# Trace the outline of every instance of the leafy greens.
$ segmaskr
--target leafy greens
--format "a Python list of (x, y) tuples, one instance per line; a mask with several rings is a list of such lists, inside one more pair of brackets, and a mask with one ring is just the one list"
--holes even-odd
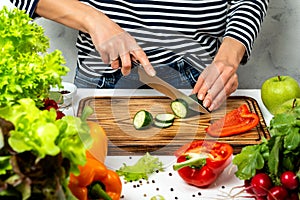
[[(41, 110), (36, 107), (35, 102), (31, 99), (27, 98), (25, 99), (20, 99), (17, 104), (0, 108), (0, 118), (4, 119), (10, 122), (14, 125), (14, 129), (9, 131), (9, 137), (5, 136), (9, 147), (5, 146), (0, 150), (0, 174), (14, 174), (9, 178), (14, 177), (21, 181), (26, 185), (23, 181), (27, 180), (11, 172), (12, 171), (25, 173), (21, 169), (25, 168), (25, 172), (29, 170), (34, 166), (41, 170), (46, 170), (51, 168), (56, 169), (50, 172), (57, 171), (60, 180), (65, 181), (65, 189), (68, 190), (66, 179), (68, 175), (61, 172), (59, 169), (63, 167), (63, 163), (68, 161), (67, 170), (65, 173), (71, 172), (77, 175), (79, 174), (79, 170), (78, 166), (86, 164), (86, 149), (91, 148), (92, 140), (89, 130), (90, 130), (86, 121), (76, 117), (70, 116), (66, 116), (59, 120), (56, 120), (56, 113), (55, 109), (47, 110)], [(41, 172), (45, 177), (44, 181), (53, 178), (54, 175), (49, 175), (47, 171)], [(11, 149), (10, 151), (5, 151), (5, 149)], [(30, 180), (35, 178), (29, 176)], [(12, 149), (13, 154), (9, 153)], [(19, 164), (10, 164), (15, 162)], [(20, 169), (16, 169), (16, 165)]]
[(10, 10), (5, 6), (0, 12), (0, 94), (0, 107), (8, 105), (15, 104), (20, 98), (30, 98), (39, 104), (49, 95), (50, 86), (56, 86), (61, 87), (62, 76), (66, 75), (69, 70), (70, 69), (62, 65), (66, 63), (61, 53), (58, 49), (51, 53), (46, 52), (49, 47), (49, 39), (44, 34), (43, 28), (34, 23), (30, 17), (23, 11), (16, 9)]
[(92, 146), (92, 139), (90, 135), (90, 130), (85, 118), (79, 118), (72, 116), (66, 116), (58, 120), (56, 118), (57, 113), (55, 109), (42, 110), (44, 100), (49, 97), (51, 87), (62, 88), (62, 76), (66, 75), (69, 70), (66, 66), (61, 52), (57, 50), (51, 53), (46, 52), (49, 47), (49, 40), (44, 34), (43, 28), (39, 26), (23, 11), (16, 9), (9, 10), (6, 6), (0, 12), (0, 198), (19, 199), (43, 199), (74, 198), (68, 187), (69, 173), (79, 174), (78, 166), (86, 164), (86, 150)]
[(124, 163), (122, 167), (116, 171), (120, 176), (124, 176), (124, 179), (128, 181), (136, 181), (141, 179), (145, 179), (148, 180), (148, 177), (156, 171), (163, 171), (163, 164), (158, 158), (151, 155), (147, 152), (144, 156), (139, 159), (134, 165), (129, 166)]
[(262, 170), (268, 173), (275, 183), (279, 181), (279, 177), (282, 172), (289, 170), (299, 174), (296, 175), (300, 177), (299, 171), (300, 163), (299, 159), (300, 153), (300, 107), (294, 107), (291, 111), (284, 113), (278, 114), (273, 117), (270, 122), (269, 131), (272, 137), (268, 140), (264, 139), (262, 143), (255, 145), (247, 146), (242, 149), (241, 153), (236, 155), (233, 160), (233, 164), (237, 166), (238, 169), (235, 175), (242, 180), (248, 180), (252, 178), (255, 174), (257, 170)]

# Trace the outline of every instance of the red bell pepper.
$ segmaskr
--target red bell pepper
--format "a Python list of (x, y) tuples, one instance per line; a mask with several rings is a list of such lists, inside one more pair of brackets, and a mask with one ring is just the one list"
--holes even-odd
[(206, 141), (198, 140), (185, 145), (175, 152), (175, 156), (177, 157), (177, 163), (173, 165), (173, 169), (177, 171), (180, 176), (186, 183), (199, 187), (207, 187), (214, 182), (223, 171), (230, 163), (232, 159), (233, 149), (229, 144), (217, 142), (210, 141)]
[(216, 137), (223, 137), (235, 135), (245, 132), (252, 129), (253, 128), (259, 123), (259, 117), (254, 113), (250, 112), (247, 105), (245, 104), (244, 104), (239, 107), (226, 114), (224, 117), (216, 121), (209, 126), (205, 129), (207, 133), (211, 136)]

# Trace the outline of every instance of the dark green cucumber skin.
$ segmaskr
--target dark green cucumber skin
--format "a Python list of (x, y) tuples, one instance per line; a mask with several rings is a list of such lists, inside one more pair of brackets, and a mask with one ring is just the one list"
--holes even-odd
[(194, 94), (192, 94), (188, 96), (195, 100), (199, 102), (198, 103), (204, 107), (208, 112), (212, 112), (210, 110), (203, 106), (203, 101), (199, 99), (198, 100), (197, 94), (198, 93)]
[[(189, 108), (187, 102), (182, 99), (176, 99), (172, 101), (171, 104), (171, 108), (173, 112), (176, 116), (180, 118), (184, 118), (188, 116), (189, 114), (190, 109)], [(186, 110), (186, 114), (185, 116), (181, 116), (177, 113), (176, 112), (173, 107), (172, 104), (177, 103), (175, 102), (179, 102), (180, 103), (184, 106)]]
[[(145, 110), (142, 110), (138, 111), (134, 117), (135, 120), (136, 115), (140, 112), (146, 112), (148, 114), (149, 118), (150, 119), (146, 119), (144, 120), (148, 120), (144, 122), (142, 127), (136, 127), (134, 124), (134, 128), (137, 130), (143, 130), (148, 128), (152, 125), (153, 121), (153, 117), (151, 113)], [(147, 123), (148, 123), (147, 125), (143, 125)]]

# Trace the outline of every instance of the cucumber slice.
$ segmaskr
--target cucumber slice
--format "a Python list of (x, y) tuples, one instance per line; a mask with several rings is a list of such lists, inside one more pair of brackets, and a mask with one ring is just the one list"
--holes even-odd
[(151, 125), (153, 121), (153, 117), (151, 113), (145, 110), (141, 110), (139, 111), (135, 114), (135, 115), (133, 119), (133, 124), (135, 128), (135, 129), (140, 130), (140, 129), (144, 129)]
[(162, 122), (155, 120), (153, 122), (154, 126), (158, 127), (159, 128), (167, 128), (173, 125), (173, 122)]
[(174, 121), (175, 117), (175, 116), (174, 114), (166, 113), (159, 113), (161, 114), (157, 114), (155, 117), (155, 120), (159, 122), (165, 123), (169, 123)]
[(171, 108), (174, 114), (179, 117), (182, 118), (183, 118), (187, 117), (189, 109), (188, 104), (182, 99), (177, 99), (171, 102)]

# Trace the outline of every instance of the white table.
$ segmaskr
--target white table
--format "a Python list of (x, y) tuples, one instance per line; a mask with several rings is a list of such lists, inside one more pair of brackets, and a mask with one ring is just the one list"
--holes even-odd
[[(238, 193), (242, 189), (235, 189), (230, 192), (233, 187), (243, 185), (243, 181), (236, 178), (234, 173), (237, 169), (233, 166), (228, 166), (214, 184), (207, 188), (203, 189), (188, 185), (180, 178), (176, 171), (173, 172), (172, 165), (175, 161), (175, 157), (171, 156), (158, 156), (160, 160), (164, 163), (165, 171), (163, 172), (156, 173), (149, 177), (149, 180), (143, 180), (140, 182), (125, 183), (122, 179), (123, 186), (122, 199), (127, 200), (149, 200), (152, 196), (160, 194), (165, 197), (166, 200), (196, 200), (205, 199), (209, 200), (216, 199), (249, 199), (242, 196), (250, 196), (246, 193), (243, 193), (234, 197), (230, 197), (229, 193), (232, 195)], [(160, 93), (150, 89), (142, 90), (124, 90), (96, 89), (78, 89), (77, 93), (74, 99), (73, 108), (65, 111), (66, 114), (71, 114), (73, 115), (77, 113), (78, 104), (81, 99), (86, 97), (95, 96), (157, 96), (161, 95)], [(268, 126), (272, 117), (263, 104), (260, 95), (260, 90), (256, 89), (249, 89), (245, 90), (237, 90), (232, 96), (248, 96), (254, 98), (258, 103), (267, 124)], [(108, 156), (106, 160), (106, 166), (114, 170), (119, 169), (124, 162), (128, 165), (134, 164), (140, 157), (138, 156)], [(185, 94), (190, 94), (191, 90), (182, 90)]]

